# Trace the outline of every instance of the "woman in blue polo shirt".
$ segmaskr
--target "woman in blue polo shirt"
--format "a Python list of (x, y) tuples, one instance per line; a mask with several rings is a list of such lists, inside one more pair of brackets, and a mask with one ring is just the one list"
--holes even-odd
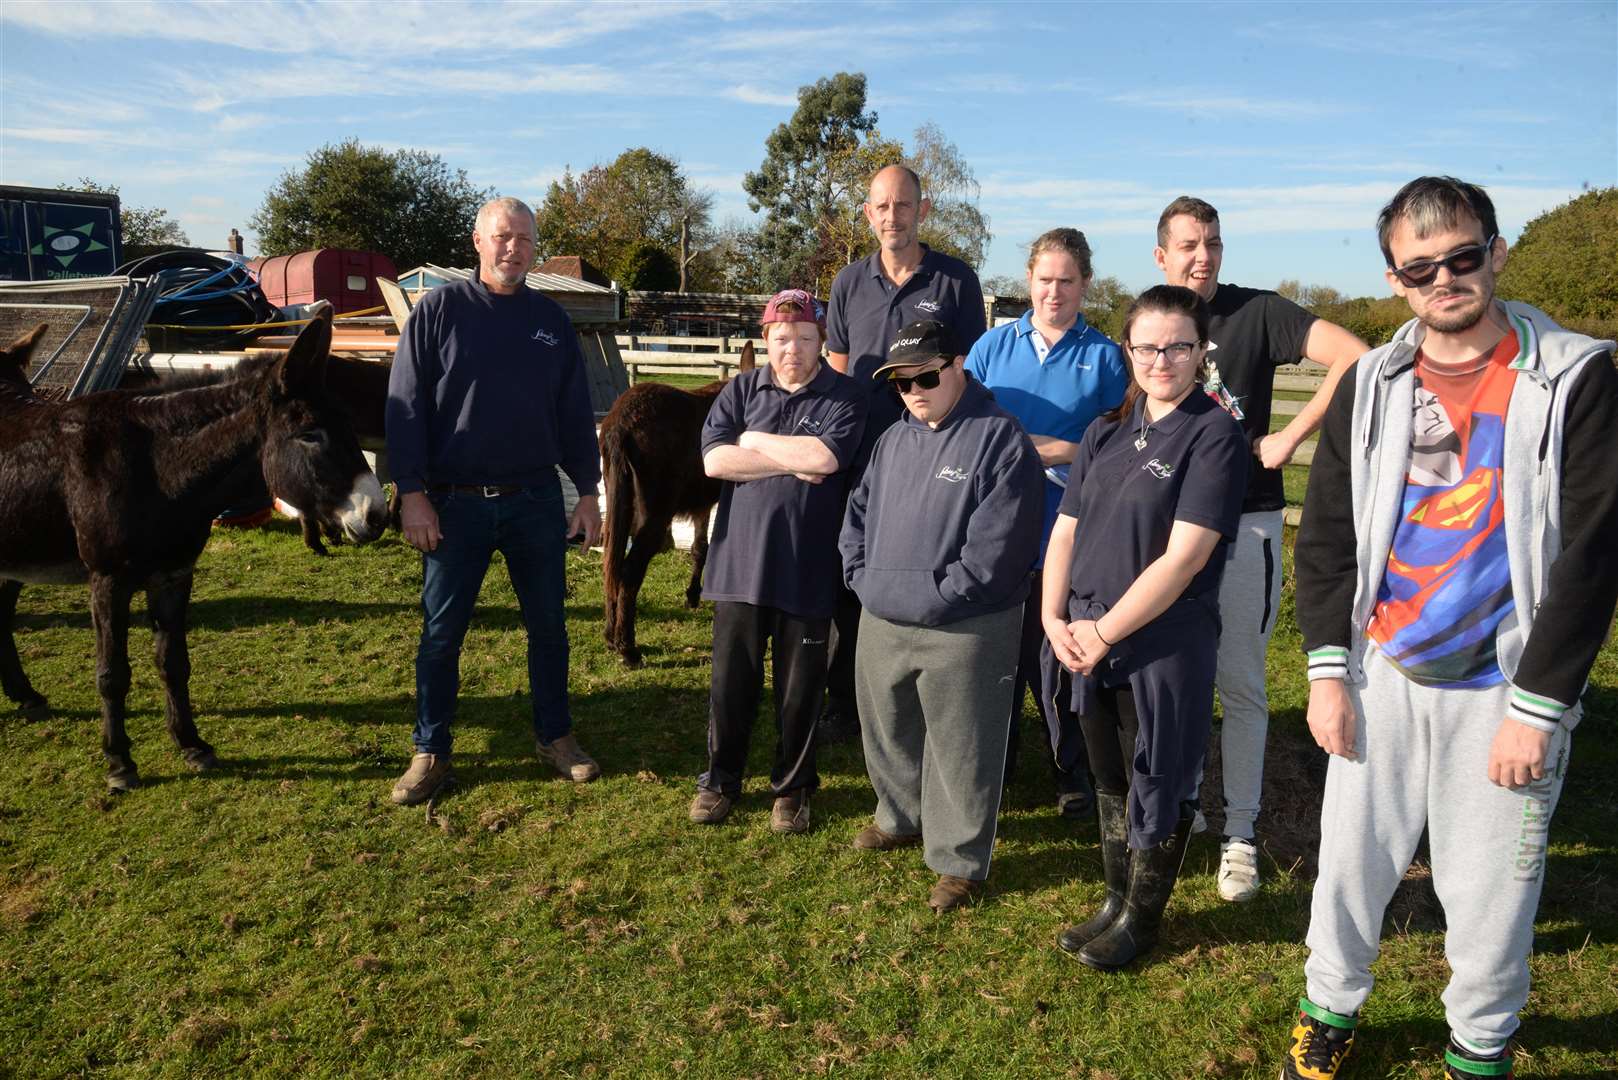
[(1059, 943), (1093, 968), (1115, 971), (1152, 946), (1181, 865), (1194, 811), (1193, 800), (1210, 725), (1219, 625), (1217, 596), (1226, 554), (1238, 527), (1250, 453), (1238, 423), (1198, 387), (1208, 341), (1209, 309), (1194, 291), (1178, 286), (1157, 286), (1140, 295), (1128, 311), (1123, 336), (1134, 379), (1121, 406), (1092, 423), (1080, 444), (1047, 550), (1041, 615), (1052, 655), (1073, 674), (1071, 705), (1079, 717), (1096, 782), (1106, 899), (1094, 919), (1063, 931)]
[(1056, 779), (1058, 808), (1065, 816), (1089, 817), (1092, 795), (1081, 732), (1064, 699), (1052, 705), (1041, 684), (1057, 685), (1058, 670), (1041, 671), (1042, 633), (1039, 606), (1044, 547), (1054, 525), (1071, 463), (1086, 429), (1098, 415), (1121, 402), (1129, 382), (1121, 351), (1114, 342), (1084, 320), (1080, 309), (1093, 276), (1092, 252), (1082, 231), (1064, 227), (1047, 231), (1032, 243), (1027, 269), (1031, 309), (1015, 322), (997, 327), (976, 340), (964, 368), (994, 393), (996, 403), (1016, 417), (1032, 439), (1045, 472), (1041, 557), (1033, 569), (1014, 684), (1012, 733), (1007, 756), (1008, 776), (1017, 756), (1019, 726), (1016, 721), (1026, 685), (1033, 684), (1037, 707), (1047, 726)]

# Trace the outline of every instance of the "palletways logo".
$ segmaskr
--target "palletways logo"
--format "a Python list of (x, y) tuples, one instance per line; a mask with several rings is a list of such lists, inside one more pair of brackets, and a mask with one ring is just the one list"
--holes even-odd
[(970, 475), (966, 470), (952, 466), (942, 466), (935, 477), (953, 484), (957, 484), (966, 481)]
[(1172, 476), (1174, 469), (1173, 465), (1163, 463), (1155, 457), (1141, 467), (1160, 479), (1166, 479)]
[(47, 208), (46, 219), (41, 224), (41, 240), (30, 248), (30, 255), (45, 258), (47, 271), (63, 271), (72, 269), (74, 262), (83, 256), (110, 251), (109, 212), (100, 208), (52, 204)]
[(916, 302), (914, 306), (917, 311), (924, 312), (930, 314), (936, 314), (941, 310), (941, 306), (938, 301), (931, 299), (923, 299)]
[(533, 334), (533, 340), (540, 341), (548, 346), (555, 347), (559, 340), (556, 334), (546, 330), (540, 329)]

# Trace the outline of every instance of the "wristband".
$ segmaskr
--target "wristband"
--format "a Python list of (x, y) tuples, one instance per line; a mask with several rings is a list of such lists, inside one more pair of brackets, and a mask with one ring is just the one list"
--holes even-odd
[(1110, 649), (1115, 644), (1107, 640), (1099, 631), (1099, 619), (1092, 623), (1093, 629), (1098, 639)]

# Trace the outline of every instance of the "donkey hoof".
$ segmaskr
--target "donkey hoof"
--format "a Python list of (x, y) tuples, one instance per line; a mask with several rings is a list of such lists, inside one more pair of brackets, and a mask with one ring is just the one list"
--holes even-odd
[(115, 771), (109, 771), (106, 781), (109, 792), (118, 794), (130, 791), (138, 787), (140, 783), (137, 770), (131, 762), (127, 767), (120, 767)]
[(626, 668), (633, 669), (637, 669), (641, 667), (643, 663), (643, 659), (640, 650), (636, 649), (630, 649), (619, 654), (619, 658), (621, 662)]
[(37, 694), (28, 699), (18, 702), (18, 708), (25, 718), (32, 721), (42, 721), (50, 718), (51, 713), (47, 700)]
[(203, 746), (186, 748), (182, 751), (182, 755), (187, 765), (193, 770), (199, 772), (209, 771), (219, 766), (219, 761), (212, 746), (204, 745)]

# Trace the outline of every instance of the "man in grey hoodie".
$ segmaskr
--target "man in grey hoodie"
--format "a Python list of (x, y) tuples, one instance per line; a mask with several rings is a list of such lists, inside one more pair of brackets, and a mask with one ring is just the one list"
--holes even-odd
[(874, 376), (888, 381), (907, 412), (880, 437), (863, 478), (850, 498), (840, 540), (845, 581), (863, 605), (855, 663), (855, 687), (868, 773), (878, 798), (874, 822), (854, 838), (856, 848), (884, 851), (925, 841), (926, 864), (941, 875), (928, 903), (941, 913), (975, 896), (988, 872), (1002, 787), (1023, 605), (1042, 533), (1044, 491), (1039, 456), (1018, 421), (963, 369), (963, 356), (948, 325), (923, 320), (902, 328)]
[(1309, 728), (1330, 759), (1322, 810), (1321, 849), (1308, 940), (1307, 985), (1281, 1076), (1317, 1080), (1335, 1076), (1352, 1042), (1357, 1013), (1369, 994), (1385, 908), (1427, 828), (1435, 889), (1444, 910), (1451, 979), (1443, 997), (1451, 1034), (1444, 1061), (1450, 1079), (1511, 1075), (1510, 1039), (1528, 995), (1533, 922), (1543, 880), (1549, 823), (1559, 796), (1582, 691), (1618, 600), (1618, 379), (1611, 343), (1569, 333), (1528, 305), (1495, 300), (1493, 287), (1507, 255), (1490, 200), (1479, 187), (1448, 177), (1422, 177), (1404, 186), (1382, 211), (1378, 224), (1389, 283), (1417, 316), (1343, 380), (1326, 413), (1295, 549), (1298, 621), (1309, 660)]

